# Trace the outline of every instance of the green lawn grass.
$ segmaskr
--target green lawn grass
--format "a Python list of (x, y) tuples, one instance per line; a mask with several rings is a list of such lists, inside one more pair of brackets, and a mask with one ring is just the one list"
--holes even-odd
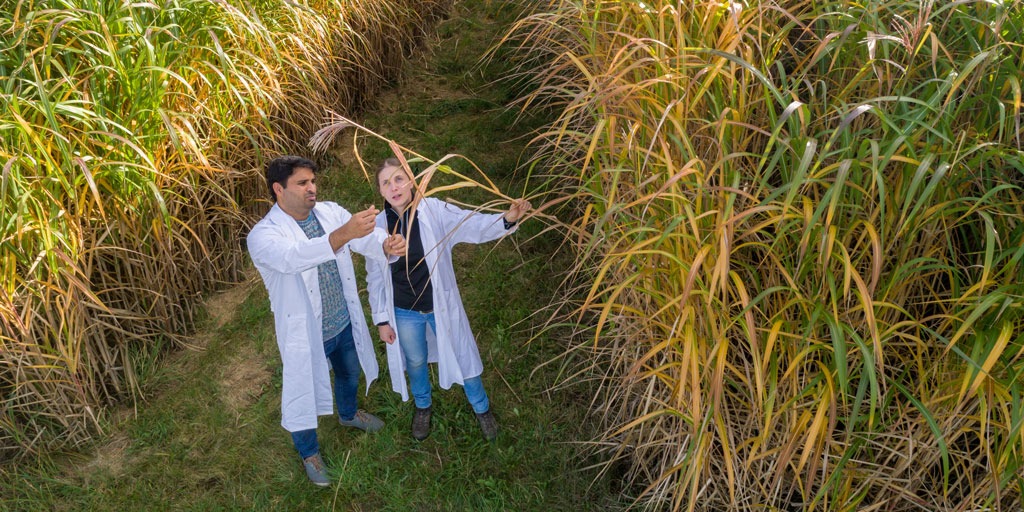
[[(550, 302), (568, 256), (558, 254), (559, 240), (539, 234), (544, 226), (532, 220), (508, 241), (458, 249), (460, 285), (485, 366), (483, 378), (503, 431), (496, 443), (483, 442), (475, 418), (460, 387), (436, 391), (433, 430), (427, 441), (415, 442), (409, 433), (412, 405), (391, 392), (383, 346), (377, 346), (382, 375), (359, 404), (388, 422), (383, 431), (372, 435), (340, 427), (331, 416), (320, 419), (321, 450), (337, 483), (323, 490), (308, 483), (287, 433), (280, 426), (280, 365), (266, 293), (254, 271), (249, 281), (210, 299), (209, 317), (195, 339), (196, 349), (176, 353), (148, 369), (142, 380), (146, 399), (115, 415), (104, 437), (77, 452), (48, 459), (33, 467), (9, 467), (0, 472), (0, 510), (609, 510), (620, 506), (608, 479), (598, 479), (577, 456), (579, 443), (595, 434), (586, 417), (587, 401), (551, 388), (558, 365), (543, 365), (561, 353), (566, 345), (552, 333), (528, 343), (535, 321), (530, 315)], [(501, 60), (480, 69), (475, 61), (515, 14), (500, 2), (460, 2), (423, 54), (359, 121), (365, 125), (433, 159), (452, 152), (464, 154), (482, 168), (511, 196), (524, 189), (524, 176), (518, 170), (525, 139), (518, 137), (540, 123), (540, 119), (513, 124), (513, 115), (502, 108), (512, 93), (492, 83), (503, 71)], [(321, 182), (321, 196), (355, 209), (381, 202), (352, 160), (342, 151), (318, 159), (327, 170)], [(361, 155), (373, 164), (386, 156), (384, 146), (362, 138)], [(451, 197), (473, 204), (490, 200), (479, 191), (458, 190)]]

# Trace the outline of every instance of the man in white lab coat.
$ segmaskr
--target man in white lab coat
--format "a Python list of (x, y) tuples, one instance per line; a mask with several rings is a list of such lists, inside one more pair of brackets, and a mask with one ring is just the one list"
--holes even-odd
[(284, 155), (269, 162), (266, 172), (267, 185), (275, 204), (248, 234), (247, 243), (251, 257), (268, 291), (275, 322), (276, 337), (283, 365), (282, 402), (282, 426), (289, 431), (310, 481), (325, 488), (330, 482), (319, 448), (316, 432), (318, 416), (333, 414), (328, 359), (334, 371), (334, 393), (340, 424), (373, 432), (383, 427), (383, 421), (356, 407), (359, 373), (365, 373), (367, 390), (378, 375), (378, 366), (360, 301), (350, 251), (356, 251), (370, 259), (386, 263), (389, 258), (404, 255), (405, 243), (401, 236), (389, 237), (384, 230), (374, 227), (376, 207), (352, 214), (334, 202), (316, 202), (316, 163), (304, 158)]

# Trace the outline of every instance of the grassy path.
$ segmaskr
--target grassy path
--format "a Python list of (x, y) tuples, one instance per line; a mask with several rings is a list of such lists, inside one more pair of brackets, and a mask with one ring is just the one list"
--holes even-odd
[[(195, 339), (196, 349), (176, 353), (144, 377), (147, 399), (112, 423), (107, 439), (45, 466), (4, 473), (0, 482), (2, 510), (607, 510), (616, 506), (605, 481), (592, 484), (593, 473), (579, 471), (573, 441), (587, 438), (583, 401), (549, 390), (555, 368), (541, 365), (561, 351), (561, 343), (545, 338), (527, 346), (529, 315), (551, 297), (561, 265), (551, 257), (559, 243), (549, 237), (534, 237), (543, 226), (525, 225), (513, 242), (461, 248), (456, 256), (461, 263), (459, 280), (485, 365), (484, 382), (504, 431), (494, 445), (482, 441), (473, 415), (460, 388), (435, 391), (434, 431), (424, 443), (415, 442), (408, 433), (412, 407), (390, 391), (382, 345), (377, 348), (383, 374), (360, 404), (388, 422), (384, 431), (373, 435), (343, 429), (330, 417), (320, 419), (322, 451), (337, 483), (325, 491), (311, 486), (306, 480), (286, 432), (279, 427), (280, 367), (266, 294), (257, 277), (209, 300), (210, 318)], [(501, 110), (511, 93), (491, 83), (503, 71), (501, 62), (483, 70), (475, 67), (478, 57), (514, 14), (498, 2), (461, 2), (420, 57), (360, 122), (432, 159), (454, 152), (469, 156), (507, 191), (522, 190), (523, 182), (515, 173), (524, 140), (513, 138), (530, 130), (530, 121), (513, 127), (513, 114)], [(379, 201), (349, 155), (340, 149), (329, 159), (320, 159), (330, 174), (323, 179), (321, 195), (352, 208)], [(385, 155), (386, 147), (364, 139), (359, 143), (363, 157), (374, 163)], [(472, 191), (454, 191), (451, 196), (470, 204), (493, 199)]]

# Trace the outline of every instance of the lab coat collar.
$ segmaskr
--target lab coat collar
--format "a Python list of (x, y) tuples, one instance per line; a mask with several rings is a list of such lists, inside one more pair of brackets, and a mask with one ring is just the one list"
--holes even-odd
[[(304, 238), (305, 235), (298, 223), (293, 217), (281, 209), (279, 205), (275, 202), (267, 216), (273, 223), (280, 225), (288, 226), (291, 231), (296, 235), (301, 234)], [(322, 215), (317, 213), (321, 208), (321, 203), (317, 202), (314, 206), (312, 212), (322, 224)]]

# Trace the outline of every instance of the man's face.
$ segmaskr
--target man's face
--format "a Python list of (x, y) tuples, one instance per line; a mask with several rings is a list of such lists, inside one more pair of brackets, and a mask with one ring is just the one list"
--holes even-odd
[(402, 167), (389, 167), (381, 171), (378, 176), (378, 180), (379, 190), (384, 199), (397, 211), (402, 212), (408, 206), (412, 199), (413, 181)]
[(284, 187), (279, 182), (273, 185), (277, 198), (278, 205), (287, 213), (298, 220), (305, 220), (316, 203), (316, 192), (315, 175), (311, 169), (298, 166), (288, 178)]

